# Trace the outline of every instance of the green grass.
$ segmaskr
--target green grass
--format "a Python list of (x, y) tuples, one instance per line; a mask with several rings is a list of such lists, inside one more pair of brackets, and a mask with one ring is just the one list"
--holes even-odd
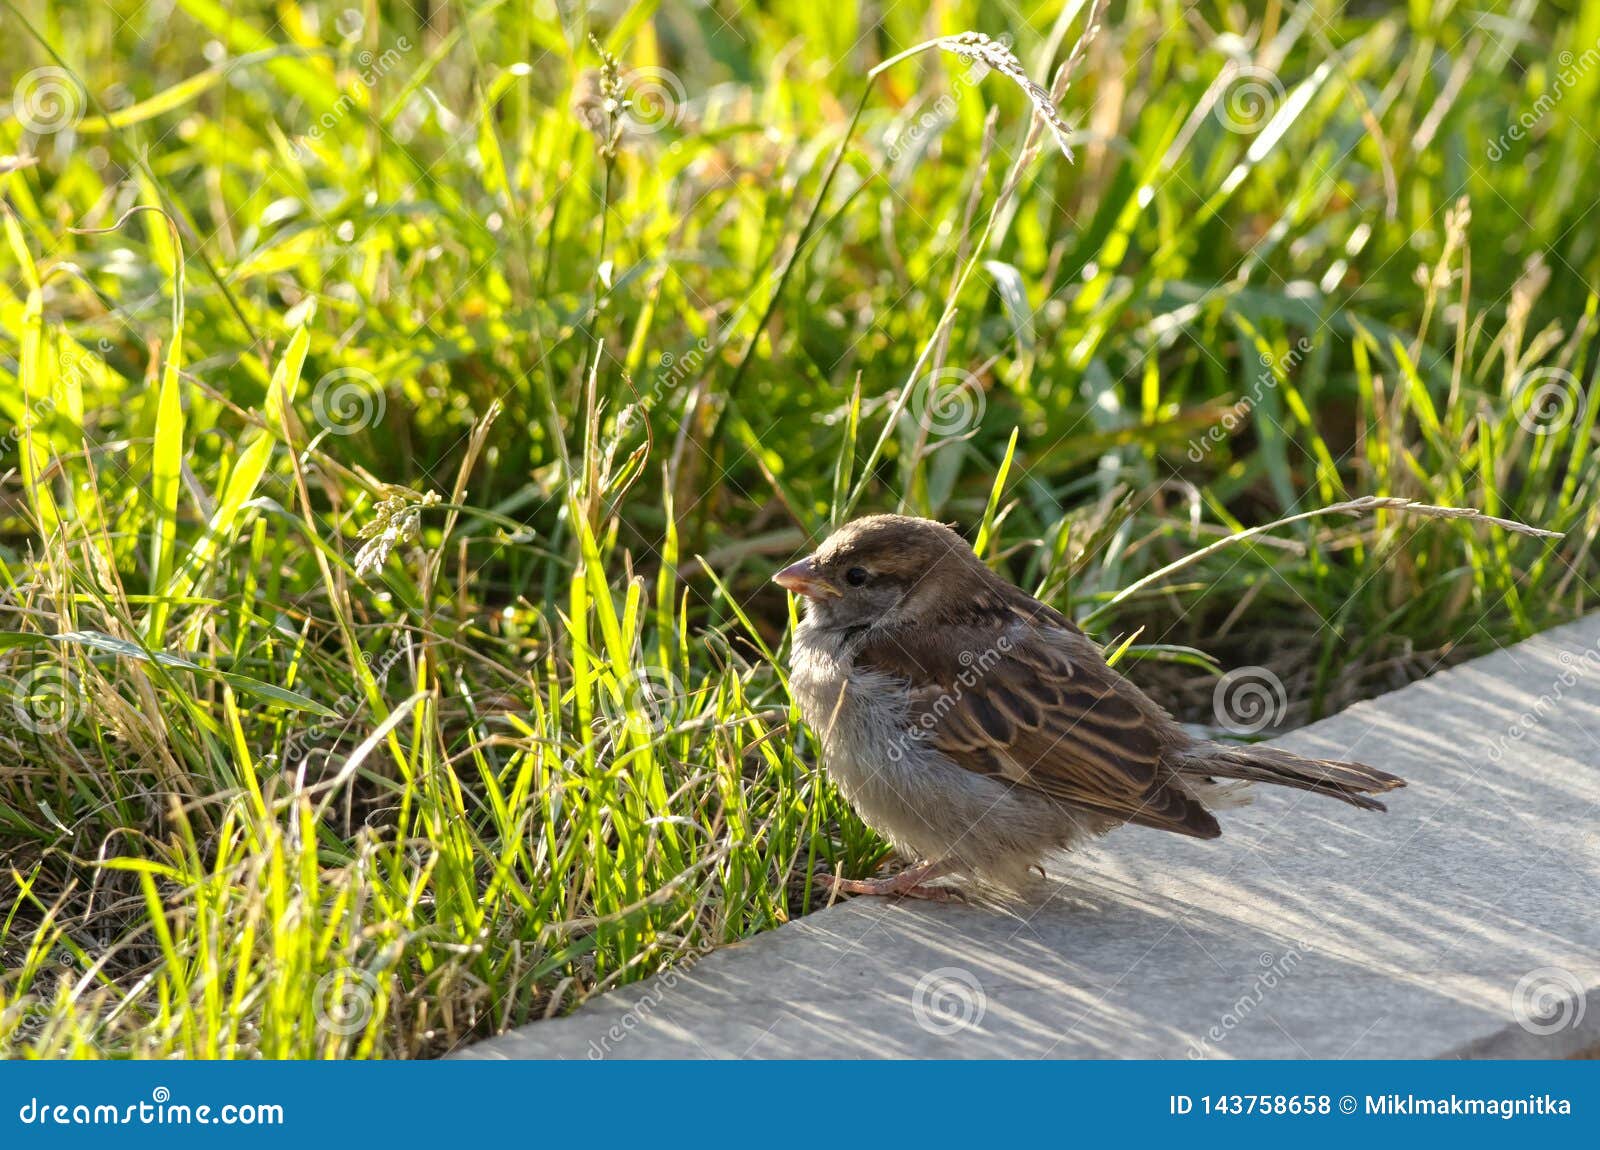
[[(900, 508), (959, 522), (998, 568), (1089, 623), (1140, 680), (1187, 718), (1210, 721), (1215, 668), (1263, 664), (1288, 684), (1293, 720), (1310, 718), (1584, 611), (1597, 570), (1594, 334), (1600, 266), (1600, 149), (1590, 115), (1600, 84), (1600, 7), (1574, 4), (1112, 4), (1061, 101), (1077, 160), (1069, 166), (1013, 80), (936, 49), (866, 74), (901, 50), (971, 29), (1010, 37), (1029, 74), (1047, 86), (1083, 28), (1085, 4), (891, 6), (618, 4), (556, 20), (553, 5), (482, 2), (418, 7), (217, 0), (1, 0), (13, 113), (0, 124), (0, 188), (0, 632), (0, 1053), (52, 1056), (429, 1056), (808, 911), (807, 873), (824, 865), (863, 875), (886, 855), (820, 776), (781, 669), (793, 610), (766, 578), (845, 514)], [(1119, 594), (1172, 562), (1240, 529), (1365, 495), (1473, 508), (1567, 533), (1561, 542), (1394, 512), (1304, 519)], [(605, 108), (608, 72), (589, 35), (619, 60), (628, 109)]]

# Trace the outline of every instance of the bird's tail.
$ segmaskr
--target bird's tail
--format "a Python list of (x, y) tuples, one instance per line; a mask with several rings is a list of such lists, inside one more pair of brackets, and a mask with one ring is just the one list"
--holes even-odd
[(1306, 790), (1336, 798), (1363, 809), (1386, 810), (1385, 804), (1369, 796), (1405, 786), (1405, 781), (1396, 775), (1359, 763), (1307, 758), (1271, 745), (1233, 745), (1213, 743), (1197, 743), (1184, 751), (1172, 764), (1181, 774), (1194, 777), (1268, 783)]

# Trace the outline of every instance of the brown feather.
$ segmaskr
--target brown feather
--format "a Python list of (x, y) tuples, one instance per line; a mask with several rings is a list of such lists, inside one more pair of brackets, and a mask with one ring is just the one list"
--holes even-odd
[(1203, 838), (1221, 833), (1213, 817), (1162, 767), (1162, 754), (1181, 734), (1152, 722), (1152, 705), (1105, 665), (1084, 639), (1083, 650), (1068, 654), (1074, 634), (1047, 625), (1036, 629), (1017, 622), (877, 629), (856, 654), (857, 666), (903, 678), (910, 689), (913, 730), (922, 730), (940, 751), (964, 768), (1003, 778), (1070, 806), (1145, 825)]

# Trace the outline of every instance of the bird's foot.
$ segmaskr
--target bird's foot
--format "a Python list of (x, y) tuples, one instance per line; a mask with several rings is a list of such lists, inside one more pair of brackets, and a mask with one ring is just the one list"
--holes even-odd
[(959, 892), (949, 888), (926, 885), (927, 881), (947, 873), (947, 867), (932, 863), (924, 863), (886, 878), (861, 880), (849, 879), (825, 873), (816, 876), (816, 880), (832, 897), (841, 894), (922, 899), (943, 902), (960, 899)]

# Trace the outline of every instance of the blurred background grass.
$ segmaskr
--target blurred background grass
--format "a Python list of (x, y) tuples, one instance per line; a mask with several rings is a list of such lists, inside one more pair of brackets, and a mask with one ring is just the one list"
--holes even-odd
[[(1595, 572), (1594, 322), (1600, 6), (1574, 3), (1089, 3), (354, 3), (231, 0), (0, 0), (7, 112), (0, 113), (0, 704), (0, 1051), (43, 1055), (428, 1056), (809, 910), (805, 875), (820, 865), (866, 874), (885, 853), (821, 780), (782, 681), (790, 608), (766, 577), (848, 513), (901, 509), (958, 523), (997, 567), (1087, 623), (1180, 718), (1228, 726), (1216, 673), (1249, 665), (1272, 688), (1255, 732), (1295, 724), (1584, 611)], [(1397, 514), (1303, 520), (1118, 598), (1140, 578), (1237, 529), (1368, 494), (1468, 506), (1568, 533), (1562, 543)], [(994, 49), (928, 50), (867, 77), (896, 52), (975, 29), (1060, 97), (1073, 164)]]

